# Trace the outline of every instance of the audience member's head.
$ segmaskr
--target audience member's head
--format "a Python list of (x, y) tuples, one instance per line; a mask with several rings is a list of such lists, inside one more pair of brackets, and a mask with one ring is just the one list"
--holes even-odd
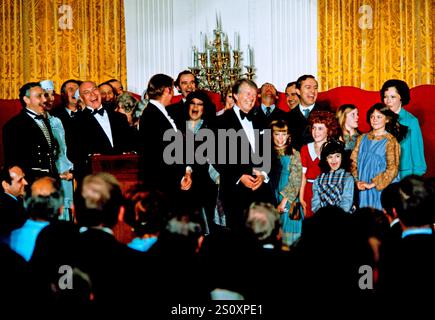
[(397, 218), (397, 209), (401, 210), (400, 209), (401, 205), (401, 200), (399, 190), (399, 182), (394, 182), (389, 185), (384, 189), (382, 190), (381, 197), (381, 203), (383, 210), (387, 217), (390, 223)]
[(123, 206), (124, 200), (119, 183), (113, 175), (104, 172), (100, 172), (85, 177), (82, 183), (80, 194), (77, 198), (76, 205), (76, 215), (77, 221), (80, 225), (89, 227), (98, 226), (112, 228), (117, 223), (121, 208)]
[(180, 72), (177, 77), (175, 81), (175, 86), (180, 93), (183, 97), (184, 98), (186, 98), (189, 93), (194, 92), (197, 88), (197, 80), (191, 71), (187, 70), (183, 70), (185, 71)]
[(2, 186), (4, 192), (13, 196), (17, 198), (19, 197), (23, 197), (25, 193), (25, 189), (28, 184), (25, 178), (25, 175), (23, 171), (19, 166), (13, 165), (5, 165), (0, 171), (0, 179)]
[(26, 194), (24, 204), (27, 212), (32, 220), (56, 221), (60, 215), (63, 204), (63, 197), (61, 192), (59, 183), (53, 177), (43, 177), (36, 180), (32, 185), (30, 195)]
[(299, 103), (299, 98), (296, 89), (296, 81), (295, 81), (288, 83), (285, 89), (286, 100), (287, 104), (291, 110), (292, 109), (295, 108)]
[(318, 84), (314, 76), (310, 75), (303, 75), (297, 79), (296, 84), (296, 91), (299, 97), (300, 103), (303, 107), (307, 107), (312, 105), (316, 103), (318, 92)]
[(169, 209), (167, 205), (167, 200), (162, 192), (154, 191), (134, 190), (127, 199), (126, 210), (124, 218), (125, 222), (131, 226), (138, 237), (142, 237), (145, 235), (158, 235), (166, 225), (169, 214)]
[(405, 230), (407, 228), (431, 226), (433, 222), (433, 204), (431, 188), (426, 180), (422, 177), (414, 175), (409, 175), (399, 182), (399, 191), (401, 202), (401, 206), (396, 210), (400, 221)]
[(279, 214), (276, 208), (272, 204), (259, 202), (255, 202), (250, 205), (247, 211), (246, 216), (246, 222), (245, 224), (248, 230), (251, 231), (260, 242), (265, 243), (277, 244), (277, 242), (279, 235), (280, 224), (279, 221)]

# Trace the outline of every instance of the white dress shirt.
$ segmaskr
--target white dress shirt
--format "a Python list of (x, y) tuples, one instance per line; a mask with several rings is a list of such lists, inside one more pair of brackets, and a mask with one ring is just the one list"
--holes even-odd
[[(105, 110), (103, 115), (101, 115), (98, 113), (97, 113), (93, 115), (100, 125), (108, 138), (113, 148), (113, 145), (114, 147), (110, 122), (107, 111), (106, 112)], [(93, 113), (94, 109), (88, 106), (86, 107), (91, 110)], [(103, 107), (101, 106), (98, 108), (94, 110), (99, 110)]]

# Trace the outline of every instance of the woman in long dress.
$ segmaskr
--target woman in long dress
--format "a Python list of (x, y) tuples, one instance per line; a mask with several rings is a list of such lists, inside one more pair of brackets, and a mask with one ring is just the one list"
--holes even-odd
[(403, 132), (397, 121), (397, 115), (384, 105), (379, 102), (370, 108), (367, 113), (367, 122), (370, 123), (372, 129), (369, 133), (361, 135), (358, 139), (355, 147), (351, 155), (352, 165), (352, 173), (356, 181), (359, 192), (359, 207), (370, 207), (382, 210), (380, 198), (382, 190), (386, 188), (390, 183), (399, 181), (399, 174), (400, 146), (398, 142), (402, 138)]
[(291, 246), (300, 237), (302, 222), (301, 218), (296, 220), (290, 217), (290, 209), (293, 203), (298, 202), (298, 198), (302, 176), (302, 166), (299, 152), (295, 150), (291, 147), (291, 137), (286, 123), (282, 120), (274, 120), (270, 126), (272, 133), (273, 143), (272, 168), (270, 178), (270, 183), (273, 190), (278, 211), (281, 215), (280, 220), (282, 235), (282, 241), (284, 245)]

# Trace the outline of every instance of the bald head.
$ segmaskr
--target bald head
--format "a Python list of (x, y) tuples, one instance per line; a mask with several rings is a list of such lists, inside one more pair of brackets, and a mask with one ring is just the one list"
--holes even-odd
[(32, 197), (42, 196), (43, 197), (47, 197), (54, 193), (56, 190), (56, 186), (55, 188), (56, 181), (54, 178), (48, 177), (42, 177), (34, 182), (31, 187), (31, 191)]
[(98, 109), (101, 105), (101, 94), (99, 90), (99, 89), (94, 82), (89, 81), (85, 81), (80, 85), (79, 90), (80, 96), (85, 105), (90, 107), (93, 109)]

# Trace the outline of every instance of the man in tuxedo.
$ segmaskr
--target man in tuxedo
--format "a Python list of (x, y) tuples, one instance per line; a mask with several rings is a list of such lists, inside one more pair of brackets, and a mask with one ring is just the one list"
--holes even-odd
[[(266, 172), (259, 170), (260, 165), (253, 162), (253, 155), (259, 155), (263, 149), (263, 156), (270, 150), (271, 138), (267, 142), (269, 147), (260, 145), (263, 135), (265, 130), (260, 131), (261, 127), (260, 123), (252, 111), (257, 97), (257, 86), (253, 81), (246, 79), (239, 79), (233, 87), (233, 95), (236, 101), (236, 105), (231, 109), (226, 111), (222, 116), (218, 117), (218, 128), (228, 130), (233, 129), (238, 133), (238, 137), (233, 138), (237, 141), (237, 149), (232, 149), (218, 150), (218, 157), (219, 161), (216, 165), (220, 175), (222, 204), (227, 218), (227, 227), (234, 229), (239, 229), (243, 228), (244, 222), (244, 213), (251, 203), (255, 201), (259, 201), (270, 202), (272, 199), (271, 192), (267, 184), (268, 177)], [(248, 144), (249, 154), (237, 154), (237, 163), (231, 164), (228, 158), (230, 152), (242, 152)], [(219, 153), (223, 152), (226, 156), (225, 163), (220, 163), (220, 158)], [(230, 136), (229, 140), (233, 140)], [(265, 165), (264, 160), (262, 165)]]
[[(124, 212), (122, 192), (119, 183), (113, 175), (103, 172), (85, 176), (77, 201), (77, 223), (81, 226), (78, 247), (78, 268), (89, 276), (94, 294), (94, 301), (97, 307), (111, 307), (115, 305), (126, 306), (130, 299), (139, 292), (139, 288), (143, 289), (139, 283), (145, 268), (140, 263), (140, 253), (119, 242), (114, 235), (113, 230), (119, 220), (123, 219)], [(130, 305), (134, 305), (132, 300)]]
[(278, 99), (277, 91), (273, 84), (268, 83), (264, 83), (261, 87), (259, 96), (260, 96), (261, 105), (255, 108), (255, 112), (261, 124), (262, 128), (268, 128), (271, 122), (275, 120), (286, 120), (287, 116), (285, 112), (278, 108), (275, 104)]
[(4, 149), (5, 163), (17, 164), (25, 173), (30, 183), (37, 177), (49, 175), (58, 178), (58, 174), (55, 163), (57, 159), (58, 149), (58, 145), (56, 140), (53, 135), (52, 129), (44, 110), (44, 106), (47, 100), (44, 91), (38, 82), (31, 82), (21, 86), (19, 96), (23, 108), (19, 114), (15, 116), (6, 123), (3, 128), (3, 145)]
[(73, 149), (79, 151), (79, 164), (75, 169), (80, 171), (78, 177), (82, 177), (90, 172), (90, 168), (89, 155), (96, 154), (121, 154), (132, 150), (132, 139), (130, 132), (128, 121), (125, 115), (111, 110), (106, 110), (102, 105), (101, 95), (99, 90), (95, 83), (90, 81), (84, 81), (79, 88), (80, 96), (86, 106), (77, 119), (75, 132), (77, 132), (78, 139), (75, 141), (76, 145)]
[(168, 113), (166, 108), (170, 103), (173, 93), (173, 79), (165, 74), (155, 74), (149, 81), (147, 89), (147, 94), (150, 100), (147, 106), (144, 110), (140, 119), (139, 128), (139, 134), (142, 145), (140, 149), (142, 158), (141, 163), (141, 179), (146, 187), (151, 188), (155, 188), (164, 193), (168, 198), (172, 199), (180, 188), (184, 190), (190, 189), (191, 183), (191, 168), (173, 164), (167, 164), (164, 158), (164, 151), (169, 143), (163, 140), (166, 131), (170, 130), (178, 133), (178, 129), (173, 118)]
[(185, 103), (187, 96), (190, 92), (196, 91), (197, 87), (197, 80), (193, 74), (190, 70), (185, 70), (180, 72), (177, 77), (175, 81), (175, 86), (182, 96), (182, 98), (179, 102), (169, 105), (168, 105), (166, 109), (168, 113), (174, 120), (178, 126), (184, 125), (184, 121), (185, 121), (184, 117)]
[(428, 180), (416, 175), (411, 175), (406, 177), (398, 183), (400, 199), (400, 203), (396, 209), (399, 220), (403, 230), (401, 239), (397, 242), (395, 247), (389, 247), (385, 255), (385, 265), (383, 277), (381, 279), (388, 295), (399, 299), (406, 299), (413, 298), (424, 306), (426, 299), (432, 299), (435, 285), (435, 258), (434, 254), (435, 250), (435, 236), (433, 228), (433, 191)]
[(291, 134), (293, 147), (299, 151), (303, 145), (313, 141), (312, 135), (308, 123), (308, 118), (312, 111), (322, 110), (327, 111), (331, 111), (326, 108), (317, 104), (316, 103), (318, 92), (318, 84), (313, 75), (302, 75), (296, 82), (296, 92), (299, 98), (299, 105), (290, 111), (288, 115), (288, 119), (289, 129)]
[(23, 201), (23, 197), (25, 193), (25, 188), (28, 184), (25, 178), (25, 174), (20, 167), (11, 164), (3, 167), (0, 171), (0, 178), (2, 189), (0, 193), (0, 237), (6, 236), (13, 230), (22, 226), (27, 218), (24, 210)]

